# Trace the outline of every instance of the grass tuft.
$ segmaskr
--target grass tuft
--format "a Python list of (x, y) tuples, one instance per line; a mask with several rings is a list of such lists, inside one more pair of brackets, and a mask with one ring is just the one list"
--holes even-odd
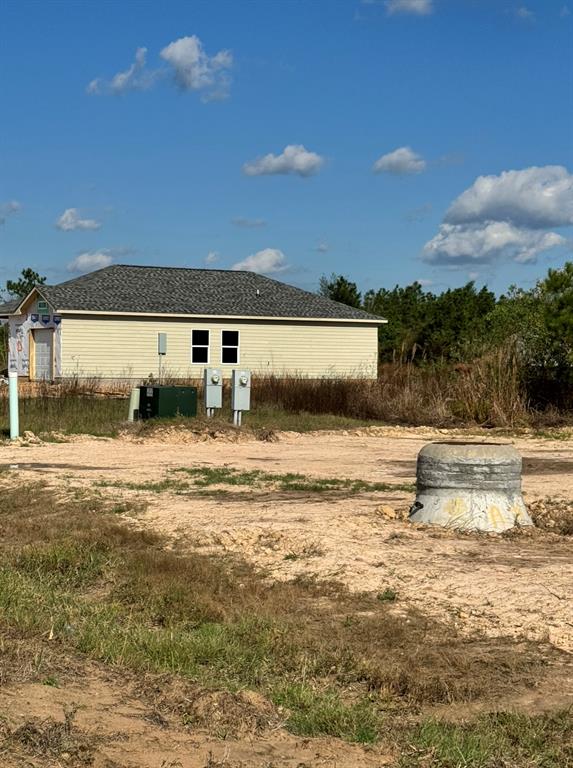
[(368, 744), (376, 742), (383, 727), (383, 718), (379, 704), (370, 701), (366, 697), (355, 703), (344, 703), (336, 690), (316, 690), (306, 684), (295, 684), (282, 687), (272, 694), (273, 703), (288, 709), (287, 726), (292, 732), (302, 736), (337, 736), (348, 741)]

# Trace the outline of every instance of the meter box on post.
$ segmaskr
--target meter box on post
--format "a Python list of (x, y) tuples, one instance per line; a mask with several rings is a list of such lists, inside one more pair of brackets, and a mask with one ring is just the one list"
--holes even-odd
[(222, 408), (223, 390), (223, 379), (221, 371), (216, 368), (207, 367), (204, 372), (204, 397), (206, 412), (208, 417), (214, 416), (215, 409)]
[(250, 411), (251, 381), (251, 373), (249, 370), (239, 369), (232, 371), (232, 403), (233, 417), (235, 426), (241, 426), (241, 415), (243, 411)]

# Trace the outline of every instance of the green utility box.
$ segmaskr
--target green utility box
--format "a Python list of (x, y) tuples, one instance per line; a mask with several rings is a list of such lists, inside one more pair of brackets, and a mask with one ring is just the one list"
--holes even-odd
[(140, 386), (140, 395), (139, 414), (142, 419), (155, 418), (168, 418), (178, 416), (195, 417), (197, 413), (197, 388), (186, 386)]

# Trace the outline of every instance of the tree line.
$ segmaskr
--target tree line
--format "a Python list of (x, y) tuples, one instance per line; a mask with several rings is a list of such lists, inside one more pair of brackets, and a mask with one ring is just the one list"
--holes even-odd
[(533, 401), (542, 405), (550, 402), (559, 407), (573, 407), (573, 263), (567, 261), (561, 269), (552, 269), (529, 290), (511, 286), (506, 293), (498, 297), (486, 287), (477, 288), (474, 282), (438, 293), (427, 290), (418, 282), (390, 289), (382, 288), (361, 293), (355, 282), (342, 275), (323, 276), (320, 281), (320, 294), (337, 301), (386, 318), (389, 322), (379, 331), (379, 354), (381, 363), (398, 362), (421, 365), (468, 364), (502, 347), (511, 348), (518, 359), (524, 385)]

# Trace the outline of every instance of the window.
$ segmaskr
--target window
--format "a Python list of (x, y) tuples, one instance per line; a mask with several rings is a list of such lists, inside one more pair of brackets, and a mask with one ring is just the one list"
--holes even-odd
[(221, 362), (224, 364), (239, 364), (239, 331), (222, 330), (222, 351)]
[(192, 349), (191, 362), (198, 364), (202, 363), (209, 364), (209, 330), (192, 330)]

